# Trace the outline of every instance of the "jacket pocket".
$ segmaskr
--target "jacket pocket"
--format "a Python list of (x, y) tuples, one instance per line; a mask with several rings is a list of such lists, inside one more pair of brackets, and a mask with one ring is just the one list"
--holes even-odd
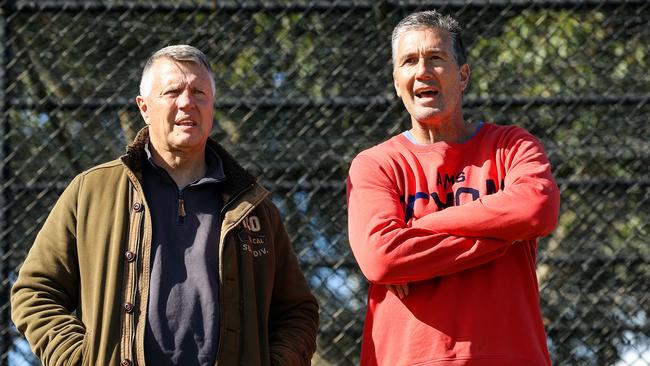
[(89, 366), (91, 365), (90, 360), (89, 349), (92, 338), (92, 333), (87, 329), (83, 339), (81, 351), (81, 366)]
[(86, 329), (86, 333), (84, 334), (81, 346), (74, 351), (69, 359), (62, 364), (60, 362), (59, 364), (67, 366), (81, 366), (86, 365), (88, 361), (86, 361), (87, 357), (86, 355), (87, 353), (86, 349), (87, 349), (89, 342), (91, 338), (90, 334)]

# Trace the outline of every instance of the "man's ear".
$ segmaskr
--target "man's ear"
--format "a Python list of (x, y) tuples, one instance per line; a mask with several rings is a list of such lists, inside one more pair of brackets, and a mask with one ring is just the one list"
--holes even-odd
[(396, 93), (399, 98), (401, 98), (401, 94), (400, 92), (399, 85), (395, 77), (395, 73), (393, 71), (393, 76), (394, 86)]
[(147, 125), (149, 125), (149, 117), (148, 117), (146, 100), (141, 96), (137, 96), (135, 99), (137, 105), (144, 120)]
[(471, 70), (469, 64), (465, 63), (460, 68), (460, 72), (461, 90), (464, 91), (466, 90), (469, 84), (471, 74)]

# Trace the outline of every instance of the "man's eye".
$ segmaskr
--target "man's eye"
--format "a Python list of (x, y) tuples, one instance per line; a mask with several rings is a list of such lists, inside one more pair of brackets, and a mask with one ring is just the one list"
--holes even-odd
[(411, 65), (417, 62), (415, 58), (406, 58), (405, 60), (404, 58), (403, 64), (406, 65)]

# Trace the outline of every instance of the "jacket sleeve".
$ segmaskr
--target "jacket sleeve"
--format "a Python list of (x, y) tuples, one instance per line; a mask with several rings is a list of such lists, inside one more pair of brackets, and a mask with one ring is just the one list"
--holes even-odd
[(375, 283), (403, 283), (424, 280), (457, 272), (486, 263), (504, 254), (512, 242), (488, 237), (454, 236), (440, 230), (434, 230), (424, 225), (407, 225), (399, 198), (396, 185), (378, 162), (366, 155), (359, 155), (352, 162), (347, 183), (348, 205), (348, 228), (350, 244), (355, 257), (362, 271), (368, 280)]
[(77, 177), (64, 192), (55, 205), (41, 229), (20, 270), (15, 283), (12, 288), (11, 301), (11, 311), (12, 319), (18, 330), (25, 335), (33, 351), (44, 365), (78, 365), (81, 361), (81, 348), (86, 328), (73, 313), (78, 303), (79, 274), (75, 239), (77, 189), (81, 178)]
[(316, 349), (316, 338), (319, 320), (318, 305), (308, 286), (294, 253), (288, 236), (276, 207), (269, 202), (269, 208), (274, 229), (274, 237), (276, 256), (276, 267), (269, 323), (269, 330), (270, 356), (272, 365), (295, 366), (310, 365), (311, 359)]
[(558, 188), (552, 176), (550, 164), (539, 141), (523, 129), (515, 127), (504, 139), (502, 148), (498, 150), (497, 155), (505, 171), (504, 188), (495, 193), (482, 197), (475, 201), (459, 206), (453, 206), (426, 216), (414, 223), (415, 227), (424, 227), (458, 236), (476, 236), (496, 238), (508, 241), (527, 240), (551, 234), (558, 222), (560, 198)]

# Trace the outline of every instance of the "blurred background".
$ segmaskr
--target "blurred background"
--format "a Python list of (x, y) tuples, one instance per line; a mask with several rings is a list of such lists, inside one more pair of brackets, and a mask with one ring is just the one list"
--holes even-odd
[(650, 365), (650, 57), (650, 3), (636, 0), (603, 0), (293, 1), (288, 0), (236, 1), (0, 1), (0, 365), (39, 365), (9, 319), (9, 291), (28, 249), (53, 204), (72, 177), (90, 166), (118, 157), (143, 124), (134, 102), (144, 61), (154, 51), (169, 44), (189, 43), (203, 50), (211, 59), (217, 86), (214, 136), (269, 188), (282, 213), (305, 274), (321, 305), (321, 323), (314, 365), (358, 365), (367, 283), (350, 253), (346, 229), (345, 180), (351, 159), (360, 151), (410, 127), (409, 117), (392, 88), (389, 35), (398, 21), (409, 12), (434, 8), (455, 16), (463, 23), (473, 73), (471, 87), (464, 100), (466, 119), (524, 126), (541, 140), (549, 156), (562, 194), (561, 219), (555, 234), (540, 241), (538, 262), (541, 302), (551, 355), (555, 365)]

